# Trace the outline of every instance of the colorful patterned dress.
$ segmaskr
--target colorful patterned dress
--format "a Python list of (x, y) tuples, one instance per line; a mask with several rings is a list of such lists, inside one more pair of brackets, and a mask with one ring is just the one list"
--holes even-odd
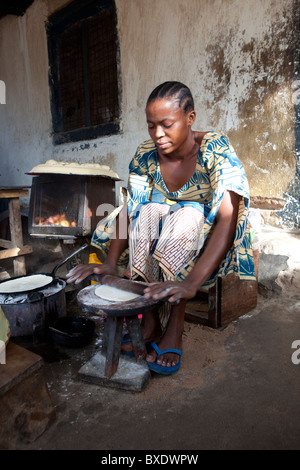
[[(226, 190), (233, 191), (241, 196), (236, 232), (233, 245), (217, 269), (203, 285), (203, 289), (209, 287), (215, 283), (218, 276), (224, 276), (232, 272), (236, 274), (242, 279), (255, 280), (255, 274), (248, 216), (249, 202), (249, 191), (247, 178), (243, 167), (229, 141), (225, 135), (213, 132), (209, 132), (205, 134), (198, 152), (195, 172), (186, 184), (176, 192), (169, 192), (161, 175), (157, 149), (153, 141), (149, 140), (139, 146), (129, 166), (128, 195), (128, 213), (130, 222), (132, 227), (139, 216), (141, 205), (153, 202), (169, 205), (173, 212), (183, 206), (191, 206), (203, 213), (205, 218), (201, 233), (201, 241), (199, 238), (199, 248), (174, 277), (178, 280), (183, 280), (192, 269), (205, 246), (213, 229), (217, 213)], [(114, 230), (114, 222), (122, 207), (119, 207), (97, 226), (92, 238), (92, 245), (107, 253), (111, 237)], [(128, 250), (125, 251), (120, 259), (120, 264), (129, 263)]]

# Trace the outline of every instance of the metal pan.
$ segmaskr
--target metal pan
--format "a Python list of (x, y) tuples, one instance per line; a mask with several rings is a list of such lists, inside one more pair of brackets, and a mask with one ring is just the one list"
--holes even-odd
[[(35, 273), (16, 277), (4, 280), (0, 282), (0, 294), (24, 294), (28, 292), (32, 292), (37, 291), (49, 286), (55, 279), (57, 270), (69, 260), (83, 250), (90, 246), (89, 244), (85, 244), (65, 259), (62, 262), (55, 266), (51, 273)], [(26, 288), (26, 280), (31, 277), (36, 276), (42, 274), (45, 278), (42, 286), (36, 287), (32, 287)], [(20, 287), (17, 291), (11, 287), (11, 291), (8, 283), (11, 281), (14, 281), (18, 279), (20, 280), (23, 278), (24, 280), (23, 287), (20, 281)]]

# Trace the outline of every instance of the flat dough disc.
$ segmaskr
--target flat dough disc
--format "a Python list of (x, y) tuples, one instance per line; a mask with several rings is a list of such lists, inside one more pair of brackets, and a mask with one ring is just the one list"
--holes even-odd
[(129, 301), (139, 297), (141, 297), (141, 295), (123, 290), (112, 286), (106, 285), (103, 284), (96, 287), (95, 291), (95, 295), (96, 295), (102, 299), (114, 302), (120, 302)]
[(41, 274), (31, 275), (9, 280), (4, 282), (0, 286), (0, 293), (4, 294), (7, 293), (16, 293), (41, 288), (49, 284), (52, 280), (52, 276)]

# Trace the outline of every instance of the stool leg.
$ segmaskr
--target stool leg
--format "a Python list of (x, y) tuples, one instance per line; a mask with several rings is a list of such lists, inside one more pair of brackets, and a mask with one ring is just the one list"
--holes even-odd
[(122, 336), (123, 326), (123, 317), (115, 317), (111, 316), (107, 317), (104, 330), (102, 352), (106, 354), (105, 372), (105, 376), (109, 379), (117, 370), (119, 362), (121, 340)]
[(126, 323), (129, 335), (131, 339), (132, 343), (133, 350), (135, 354), (136, 361), (139, 362), (144, 361), (147, 353), (144, 340), (141, 329), (139, 320), (137, 315), (133, 315), (135, 316), (130, 316), (126, 317)]

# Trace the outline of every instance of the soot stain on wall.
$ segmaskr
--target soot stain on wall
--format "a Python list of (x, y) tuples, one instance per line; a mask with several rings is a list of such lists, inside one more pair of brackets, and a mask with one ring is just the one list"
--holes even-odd
[(266, 30), (262, 40), (255, 38), (245, 41), (243, 32), (233, 28), (229, 31), (216, 37), (215, 41), (206, 47), (206, 65), (210, 79), (205, 82), (206, 109), (211, 110), (211, 123), (214, 128), (221, 130), (225, 127), (232, 142), (245, 167), (249, 180), (251, 194), (257, 196), (275, 197), (287, 200), (284, 209), (278, 213), (283, 223), (299, 225), (299, 156), (300, 140), (298, 131), (298, 154), (295, 145), (295, 121), (293, 117), (292, 84), (295, 79), (294, 63), (299, 61), (299, 46), (297, 46), (297, 23), (300, 19), (289, 11), (284, 15), (276, 15), (276, 20)]

